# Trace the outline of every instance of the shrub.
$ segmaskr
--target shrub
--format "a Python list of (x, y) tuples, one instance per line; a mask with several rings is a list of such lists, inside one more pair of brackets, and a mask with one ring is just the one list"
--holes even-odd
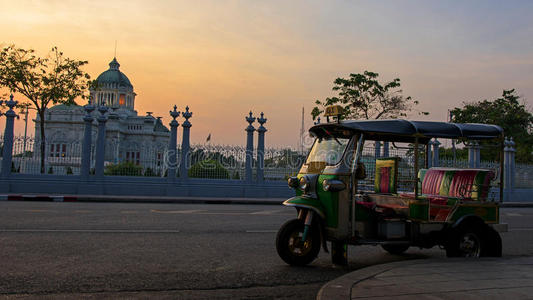
[(188, 176), (192, 178), (199, 178), (222, 179), (230, 179), (230, 175), (228, 171), (216, 160), (208, 159), (209, 160), (204, 160), (196, 163), (192, 165), (188, 172)]
[(115, 164), (111, 164), (106, 166), (104, 172), (105, 175), (117, 175), (138, 176), (142, 176), (143, 172), (143, 168), (142, 167), (137, 165), (132, 162), (120, 162), (122, 163)]
[(146, 168), (144, 172), (144, 176), (149, 177), (153, 177), (157, 175), (153, 170), (152, 168)]
[(66, 174), (68, 175), (72, 175), (73, 173), (73, 171), (71, 167), (69, 165), (66, 169)]

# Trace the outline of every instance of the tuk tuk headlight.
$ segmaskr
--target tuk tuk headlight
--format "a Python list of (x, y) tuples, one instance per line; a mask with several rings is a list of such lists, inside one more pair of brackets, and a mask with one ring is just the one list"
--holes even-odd
[(297, 177), (289, 177), (288, 180), (288, 186), (292, 188), (297, 188), (299, 185), (299, 181)]
[(344, 190), (346, 187), (345, 183), (343, 181), (339, 180), (329, 179), (325, 179), (322, 183), (324, 191), (337, 192)]
[(302, 176), (299, 181), (299, 189), (306, 193), (309, 191), (310, 184), (307, 179), (306, 176)]

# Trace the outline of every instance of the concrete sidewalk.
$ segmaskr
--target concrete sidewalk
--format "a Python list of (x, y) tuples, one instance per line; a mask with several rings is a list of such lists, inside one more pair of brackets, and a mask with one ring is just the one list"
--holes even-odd
[(317, 300), (350, 299), (533, 299), (533, 257), (513, 257), (514, 258), (450, 259), (425, 259), (404, 261), (374, 266), (355, 271), (330, 282), (323, 286), (317, 296)]

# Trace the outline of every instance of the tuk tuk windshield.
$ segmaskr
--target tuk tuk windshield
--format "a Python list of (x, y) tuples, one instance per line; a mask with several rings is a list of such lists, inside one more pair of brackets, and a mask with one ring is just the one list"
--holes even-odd
[(326, 137), (322, 138), (317, 138), (315, 141), (306, 161), (306, 165), (312, 162), (324, 162), (328, 165), (334, 165), (339, 163), (348, 144), (349, 140), (348, 138), (343, 138)]

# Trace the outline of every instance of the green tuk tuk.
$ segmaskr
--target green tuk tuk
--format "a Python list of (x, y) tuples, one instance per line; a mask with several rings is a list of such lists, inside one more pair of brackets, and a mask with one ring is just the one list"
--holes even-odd
[[(444, 247), (447, 257), (476, 257), (491, 256), (498, 257), (502, 255), (502, 244), (499, 232), (507, 231), (507, 225), (499, 223), (499, 206), (503, 196), (503, 131), (499, 126), (483, 124), (460, 124), (441, 122), (396, 120), (341, 120), (315, 125), (310, 130), (310, 134), (315, 137), (314, 143), (297, 176), (288, 178), (288, 185), (295, 190), (296, 196), (285, 201), (283, 205), (296, 207), (297, 218), (288, 221), (280, 227), (276, 240), (277, 253), (289, 265), (305, 265), (316, 259), (321, 247), (328, 253), (327, 241), (331, 241), (331, 254), (334, 264), (347, 264), (347, 245), (379, 245), (391, 254), (401, 254), (410, 247), (430, 248), (436, 246)], [(481, 169), (428, 167), (431, 138), (494, 141), (500, 152), (499, 168)], [(386, 141), (400, 149), (406, 144), (405, 157), (385, 157), (375, 159), (375, 166), (373, 190), (369, 191), (363, 185), (368, 168), (363, 151), (365, 141)], [(499, 176), (499, 189), (491, 193), (491, 182)], [(398, 177), (406, 178), (405, 174), (412, 174), (411, 180), (398, 181)], [(405, 187), (411, 185), (412, 191), (405, 191)], [(497, 192), (499, 200), (493, 199)]]

